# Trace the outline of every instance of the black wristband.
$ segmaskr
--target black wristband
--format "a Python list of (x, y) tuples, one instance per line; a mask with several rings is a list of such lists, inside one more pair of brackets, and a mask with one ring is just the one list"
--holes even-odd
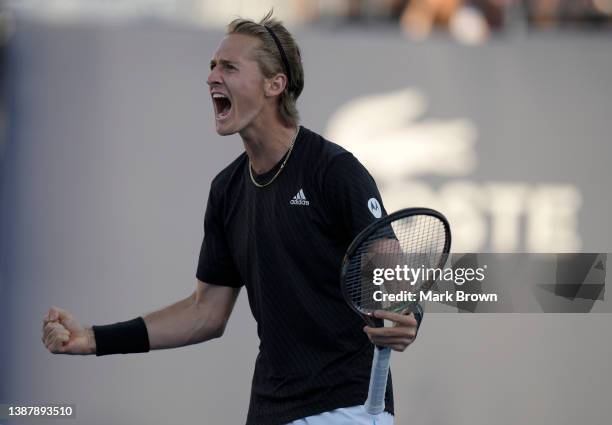
[(114, 354), (120, 354), (148, 352), (150, 348), (147, 328), (143, 318), (139, 317), (128, 321), (108, 325), (92, 327), (96, 343), (96, 356), (100, 356)]

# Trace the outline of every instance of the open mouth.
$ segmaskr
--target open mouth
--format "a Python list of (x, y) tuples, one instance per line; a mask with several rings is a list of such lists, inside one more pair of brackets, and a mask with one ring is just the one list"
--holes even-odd
[(232, 104), (229, 98), (223, 94), (219, 93), (215, 93), (212, 95), (215, 112), (215, 116), (216, 120), (222, 120), (228, 117), (230, 113)]

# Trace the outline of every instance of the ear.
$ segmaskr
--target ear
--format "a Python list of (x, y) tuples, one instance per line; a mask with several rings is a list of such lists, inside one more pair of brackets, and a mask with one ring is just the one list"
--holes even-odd
[(280, 73), (270, 78), (265, 80), (264, 89), (264, 93), (266, 97), (272, 97), (280, 95), (284, 90), (286, 86), (287, 82), (287, 77), (283, 74)]

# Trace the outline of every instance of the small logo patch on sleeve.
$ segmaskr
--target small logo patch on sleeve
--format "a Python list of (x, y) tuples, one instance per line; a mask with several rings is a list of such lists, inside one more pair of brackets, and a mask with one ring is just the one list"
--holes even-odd
[(370, 198), (368, 201), (368, 208), (369, 210), (375, 218), (380, 218), (382, 215), (382, 209), (380, 205), (380, 204), (376, 198)]

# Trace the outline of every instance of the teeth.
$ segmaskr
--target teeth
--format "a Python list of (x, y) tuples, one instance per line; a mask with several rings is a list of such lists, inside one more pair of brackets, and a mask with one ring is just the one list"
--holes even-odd
[(226, 98), (226, 96), (222, 94), (218, 93), (215, 93), (211, 96), (214, 98)]

